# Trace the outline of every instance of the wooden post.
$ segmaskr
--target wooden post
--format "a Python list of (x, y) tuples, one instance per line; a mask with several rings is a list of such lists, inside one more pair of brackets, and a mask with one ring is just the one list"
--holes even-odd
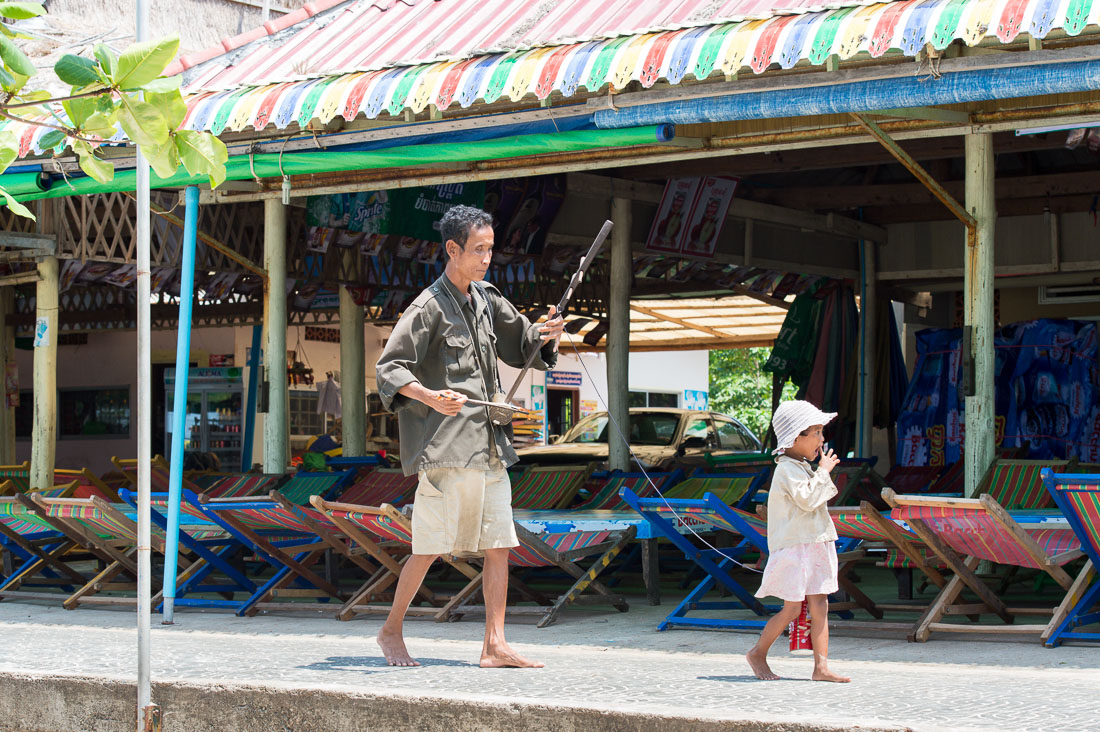
[(995, 173), (992, 141), (990, 133), (974, 133), (965, 135), (965, 207), (977, 223), (967, 231), (964, 271), (964, 324), (972, 327), (971, 351), (973, 355), (975, 394), (965, 399), (965, 433), (964, 448), (965, 496), (973, 496), (983, 475), (993, 460), (995, 452), (994, 409), (994, 351), (993, 340), (994, 318), (994, 234), (996, 215), (994, 188)]
[(862, 343), (861, 366), (862, 375), (861, 382), (858, 452), (858, 457), (870, 457), (873, 453), (872, 445), (875, 393), (876, 315), (877, 299), (876, 276), (876, 243), (869, 241), (861, 241), (863, 286), (861, 296), (861, 309)]
[(264, 352), (264, 371), (268, 387), (268, 410), (264, 420), (264, 443), (263, 466), (266, 473), (285, 473), (288, 464), (289, 452), (288, 435), (289, 431), (287, 397), (286, 335), (287, 329), (286, 257), (287, 221), (286, 206), (278, 199), (266, 199), (264, 203), (264, 257), (268, 278), (265, 292), (266, 338)]
[[(617, 422), (625, 436), (630, 435), (629, 414), (629, 363), (630, 293), (632, 277), (632, 260), (630, 244), (631, 228), (631, 203), (629, 199), (613, 197), (611, 218), (614, 224), (611, 234), (611, 254), (609, 312), (609, 327), (606, 352), (607, 362), (608, 405), (611, 418)], [(614, 428), (608, 431), (609, 438), (609, 466), (611, 470), (629, 471), (630, 467), (629, 446)]]
[(55, 466), (57, 429), (57, 362), (59, 283), (59, 264), (56, 257), (46, 256), (38, 264), (39, 281), (36, 286), (36, 313), (35, 344), (33, 360), (33, 415), (30, 484), (31, 488), (47, 488), (52, 486)]
[(364, 336), (365, 322), (364, 308), (357, 304), (346, 286), (341, 286), (339, 290), (340, 330), (341, 410), (342, 418), (342, 453), (344, 457), (358, 457), (365, 455), (366, 425), (365, 340)]
[[(2, 287), (0, 291), (0, 378), (5, 378), (9, 364), (14, 362), (14, 328), (7, 324), (7, 317), (14, 312), (14, 287)], [(4, 396), (0, 394), (0, 399), (4, 400), (0, 405), (0, 465), (13, 465), (16, 460), (15, 441), (14, 408), (8, 407)]]

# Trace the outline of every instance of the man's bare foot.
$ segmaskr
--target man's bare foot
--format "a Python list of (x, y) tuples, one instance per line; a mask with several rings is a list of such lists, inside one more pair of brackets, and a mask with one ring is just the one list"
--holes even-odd
[(485, 668), (544, 668), (544, 663), (527, 659), (514, 652), (507, 644), (501, 644), (490, 648), (484, 648), (480, 661), (480, 667)]
[(767, 662), (766, 657), (762, 654), (754, 647), (746, 654), (746, 658), (756, 678), (762, 680), (778, 680), (781, 678), (773, 672)]
[(848, 677), (839, 676), (826, 668), (824, 669), (815, 669), (811, 677), (813, 681), (819, 681), (841, 683), (848, 683), (852, 680)]
[(420, 666), (421, 664), (410, 656), (400, 633), (394, 634), (381, 630), (376, 639), (389, 665), (407, 667)]

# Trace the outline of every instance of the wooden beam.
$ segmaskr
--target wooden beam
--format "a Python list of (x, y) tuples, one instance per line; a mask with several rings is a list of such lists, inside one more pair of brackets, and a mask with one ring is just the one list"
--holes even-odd
[[(756, 347), (772, 347), (775, 341), (775, 337), (767, 338), (756, 337), (743, 339), (721, 339), (715, 338), (683, 339), (649, 342), (643, 342), (631, 341), (630, 352), (677, 351), (700, 350), (721, 350)], [(592, 347), (576, 339), (576, 350), (582, 352), (604, 352), (605, 348), (601, 346)], [(566, 344), (562, 350), (567, 353), (573, 351), (573, 345)]]
[(720, 330), (706, 326), (694, 324), (690, 321), (670, 316), (665, 315), (654, 309), (643, 307), (632, 302), (629, 308), (635, 311), (658, 319), (659, 320), (670, 323), (701, 332), (710, 334), (724, 339), (728, 334)]
[(955, 124), (967, 124), (970, 120), (969, 114), (963, 111), (938, 108), (939, 107), (919, 107), (879, 110), (865, 113), (870, 116), (900, 117), (905, 118), (937, 121)]

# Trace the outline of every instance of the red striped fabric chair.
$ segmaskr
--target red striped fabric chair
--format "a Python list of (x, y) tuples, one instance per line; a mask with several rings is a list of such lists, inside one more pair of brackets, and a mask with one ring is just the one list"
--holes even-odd
[[(954, 574), (914, 626), (910, 639), (922, 643), (935, 631), (1038, 634), (1044, 641), (1063, 620), (1071, 607), (1073, 580), (1062, 567), (1069, 562), (1082, 556), (1081, 543), (1069, 525), (1033, 523), (1019, 515), (1028, 524), (1022, 525), (989, 493), (973, 499), (926, 496), (899, 495), (885, 488), (883, 496), (892, 507), (891, 517), (904, 521), (925, 544)], [(1005, 601), (975, 573), (981, 560), (1044, 571), (1065, 592), (1050, 622), (1040, 625), (1014, 625), (1015, 616), (1023, 614), (1048, 615), (1050, 608), (1008, 607)], [(975, 616), (991, 613), (1001, 618), (1003, 625), (951, 623), (943, 622), (945, 616), (960, 615)], [(958, 602), (967, 587), (976, 595), (977, 602)]]
[(592, 476), (585, 485), (589, 492), (588, 497), (580, 504), (570, 507), (570, 510), (625, 510), (629, 508), (619, 495), (622, 488), (629, 488), (637, 495), (645, 497), (655, 494), (655, 490), (663, 490), (665, 486), (676, 473), (672, 472), (649, 473), (647, 478), (645, 474), (638, 472), (622, 473), (616, 472), (610, 473), (599, 479)]
[(1080, 640), (1100, 643), (1100, 630), (1082, 631), (1077, 628), (1100, 625), (1100, 582), (1096, 570), (1100, 563), (1100, 474), (1093, 472), (1086, 474), (1057, 474), (1045, 469), (1042, 474), (1045, 486), (1069, 522), (1089, 559), (1067, 595), (1072, 598), (1073, 607), (1044, 643), (1049, 647), (1055, 647), (1067, 640)]
[(339, 502), (367, 506), (380, 506), (384, 504), (399, 506), (412, 500), (418, 484), (418, 475), (407, 476), (399, 469), (378, 468), (367, 473), (345, 490), (339, 497)]
[(525, 471), (522, 475), (512, 486), (512, 506), (516, 509), (558, 509), (567, 507), (579, 491), (593, 468), (588, 465), (571, 465), (567, 466), (534, 466)]
[(1040, 473), (1045, 468), (1066, 473), (1073, 472), (1076, 461), (1064, 460), (1014, 460), (998, 459), (990, 466), (978, 487), (978, 494), (988, 494), (1004, 508), (1010, 510), (1020, 508), (1027, 509), (1052, 507), (1054, 503), (1051, 495), (1044, 487)]

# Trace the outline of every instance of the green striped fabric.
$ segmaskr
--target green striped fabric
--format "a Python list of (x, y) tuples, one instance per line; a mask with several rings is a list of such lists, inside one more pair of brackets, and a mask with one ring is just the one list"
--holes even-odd
[(1046, 508), (1053, 504), (1053, 500), (1043, 485), (1040, 474), (1043, 467), (1050, 468), (1057, 473), (1064, 472), (1070, 461), (1064, 460), (1046, 461), (1024, 460), (997, 460), (990, 469), (984, 489), (979, 492), (987, 493), (1006, 509), (1023, 509)]
[(590, 471), (587, 466), (536, 466), (529, 469), (512, 485), (512, 506), (516, 509), (553, 509), (564, 508), (569, 504), (580, 489)]
[(315, 495), (324, 496), (338, 483), (345, 478), (344, 473), (305, 473), (299, 472), (291, 477), (279, 490), (283, 497), (292, 503), (303, 506), (308, 504), (311, 497)]
[(699, 477), (689, 478), (663, 491), (665, 497), (679, 499), (702, 499), (705, 493), (712, 493), (728, 505), (734, 505), (743, 497), (755, 478), (754, 476), (731, 478), (713, 478)]

